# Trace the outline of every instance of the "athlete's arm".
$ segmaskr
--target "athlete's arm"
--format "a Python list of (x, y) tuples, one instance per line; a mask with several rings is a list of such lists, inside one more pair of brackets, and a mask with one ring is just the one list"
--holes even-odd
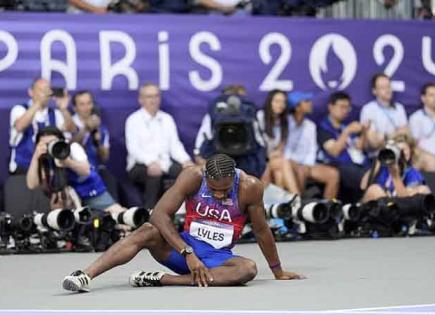
[[(185, 199), (199, 190), (202, 179), (202, 173), (199, 167), (188, 167), (181, 172), (175, 183), (162, 197), (156, 205), (150, 219), (150, 223), (154, 225), (159, 231), (162, 236), (178, 253), (188, 245), (183, 240), (180, 236), (173, 223), (171, 218), (182, 204)], [(192, 274), (192, 284), (196, 283), (199, 286), (206, 286), (213, 281), (211, 275), (206, 267), (196, 255), (193, 253), (186, 256), (186, 262)]]
[(282, 269), (276, 246), (276, 244), (271, 231), (266, 221), (263, 200), (263, 185), (259, 180), (253, 177), (249, 176), (246, 181), (246, 186), (244, 194), (249, 197), (247, 210), (257, 242), (273, 273), (276, 279), (282, 280), (301, 279), (304, 277), (292, 272), (287, 272)]
[(171, 218), (180, 207), (186, 198), (198, 190), (200, 185), (202, 176), (200, 170), (197, 168), (194, 167), (185, 169), (181, 172), (173, 186), (165, 192), (154, 208), (149, 222), (154, 225), (159, 231), (163, 237), (173, 248), (179, 252), (187, 245), (180, 236), (173, 223)]

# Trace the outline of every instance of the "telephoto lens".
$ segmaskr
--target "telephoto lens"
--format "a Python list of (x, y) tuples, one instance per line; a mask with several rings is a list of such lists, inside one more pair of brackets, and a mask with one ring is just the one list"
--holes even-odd
[(124, 224), (134, 228), (140, 227), (143, 224), (149, 220), (149, 216), (150, 216), (149, 212), (146, 208), (138, 207), (133, 207), (117, 214), (113, 215), (113, 219), (119, 224)]
[(265, 204), (264, 208), (265, 208), (266, 217), (274, 219), (282, 219), (288, 221), (293, 217), (293, 208), (299, 208), (301, 204), (301, 197), (296, 194), (288, 194), (288, 201), (284, 202), (269, 204)]
[(359, 218), (360, 220), (361, 213), (361, 209), (359, 204), (347, 204), (342, 207), (342, 211), (344, 219), (348, 221), (354, 222), (358, 222)]
[(59, 231), (69, 231), (73, 229), (75, 224), (75, 219), (74, 214), (71, 210), (67, 209), (56, 209), (46, 213), (35, 213), (33, 220), (36, 225), (40, 228), (44, 229), (51, 229)]
[(323, 224), (328, 220), (330, 215), (327, 204), (321, 201), (306, 200), (302, 200), (302, 205), (298, 208), (293, 209), (292, 217), (300, 221), (307, 222), (315, 224)]
[(401, 152), (400, 148), (393, 142), (389, 141), (384, 148), (379, 151), (378, 155), (378, 159), (382, 165), (392, 165), (398, 162), (400, 158)]
[(433, 194), (418, 194), (413, 196), (407, 197), (396, 197), (391, 199), (398, 207), (398, 212), (400, 217), (412, 217), (419, 218), (425, 216), (432, 216), (435, 212), (435, 198)]
[(56, 159), (63, 160), (67, 158), (70, 154), (70, 144), (67, 142), (63, 140), (56, 140), (52, 141), (47, 144), (48, 150), (49, 155)]

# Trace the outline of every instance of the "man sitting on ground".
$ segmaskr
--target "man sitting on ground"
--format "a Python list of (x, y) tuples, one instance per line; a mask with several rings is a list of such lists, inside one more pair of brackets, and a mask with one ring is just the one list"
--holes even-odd
[[(294, 272), (287, 272), (282, 269), (274, 240), (265, 218), (263, 200), (263, 186), (257, 178), (248, 175), (235, 167), (235, 161), (226, 155), (218, 154), (208, 159), (204, 168), (198, 167), (187, 167), (179, 176), (176, 182), (163, 196), (157, 204), (150, 219), (150, 223), (146, 223), (127, 237), (113, 245), (110, 249), (83, 271), (77, 271), (63, 279), (63, 289), (74, 291), (89, 291), (90, 280), (116, 266), (124, 264), (133, 258), (145, 247), (156, 260), (178, 274), (174, 275), (162, 272), (148, 272), (140, 271), (130, 275), (130, 284), (135, 287), (170, 285), (187, 285), (210, 286), (240, 285), (252, 280), (257, 274), (255, 261), (239, 256), (235, 256), (231, 250), (235, 242), (239, 238), (247, 219), (250, 219), (258, 243), (276, 279), (283, 280), (304, 278)], [(186, 216), (184, 232), (178, 233), (170, 218), (185, 200), (186, 204)]]

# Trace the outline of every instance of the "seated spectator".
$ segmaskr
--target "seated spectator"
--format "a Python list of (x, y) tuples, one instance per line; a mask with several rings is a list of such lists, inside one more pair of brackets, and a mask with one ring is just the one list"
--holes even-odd
[[(34, 149), (34, 138), (38, 130), (46, 126), (57, 126), (61, 131), (71, 132), (75, 131), (75, 127), (68, 109), (69, 98), (65, 89), (63, 96), (53, 96), (49, 83), (46, 79), (39, 78), (34, 81), (28, 91), (28, 93), (31, 99), (25, 103), (13, 106), (10, 115), (10, 143), (11, 152), (9, 166), (9, 172), (12, 174), (26, 174), (28, 168), (31, 160)], [(49, 102), (52, 96), (55, 100), (57, 109), (49, 106)]]
[(105, 14), (108, 12), (108, 8), (112, 0), (68, 0), (69, 5), (67, 11), (69, 13), (86, 13)]
[(320, 148), (320, 160), (325, 163), (337, 168), (340, 174), (340, 200), (346, 202), (357, 202), (361, 197), (361, 192), (359, 187), (362, 177), (365, 172), (365, 168), (367, 161), (364, 150), (368, 127), (356, 121), (349, 123), (344, 122), (347, 118), (351, 110), (351, 100), (349, 95), (343, 92), (335, 92), (330, 95), (328, 105), (328, 116), (321, 121), (318, 127), (317, 137)]
[(114, 199), (118, 201), (118, 182), (114, 175), (106, 168), (105, 164), (109, 159), (110, 151), (109, 132), (107, 128), (101, 123), (101, 119), (95, 106), (92, 94), (88, 91), (79, 91), (72, 97), (73, 109), (75, 113), (73, 116), (73, 121), (77, 129), (77, 131), (73, 134), (72, 141), (80, 143), (85, 150), (90, 164), (94, 166), (103, 180), (108, 190)]
[(97, 168), (102, 164), (108, 161), (110, 149), (109, 138), (109, 131), (101, 122), (101, 118), (96, 114), (93, 96), (89, 91), (78, 91), (72, 98), (73, 109), (75, 113), (72, 118), (77, 130), (77, 132), (73, 135), (72, 140), (81, 144), (85, 150), (90, 163)]
[(146, 83), (140, 87), (138, 101), (142, 108), (133, 113), (127, 118), (125, 128), (125, 136), (128, 155), (127, 158), (127, 170), (132, 181), (143, 189), (144, 193), (144, 207), (149, 208), (153, 208), (161, 195), (163, 188), (163, 179), (175, 179), (183, 168), (193, 165), (189, 156), (179, 138), (175, 122), (171, 115), (160, 110), (161, 100), (161, 95), (159, 87), (154, 84)]
[(366, 190), (361, 202), (373, 201), (383, 197), (408, 197), (417, 194), (427, 194), (431, 193), (430, 189), (425, 183), (423, 175), (413, 166), (412, 162), (415, 145), (412, 139), (406, 135), (397, 135), (393, 140), (394, 144), (400, 151), (400, 157), (394, 163), (387, 165), (382, 165), (378, 159), (375, 165), (371, 170), (367, 171), (362, 180), (361, 185), (361, 189)]
[(304, 192), (306, 180), (311, 179), (325, 185), (324, 189), (323, 196), (328, 199), (336, 198), (338, 193), (339, 177), (338, 171), (333, 167), (321, 164), (316, 164), (317, 146), (317, 136), (316, 125), (310, 120), (305, 117), (308, 114), (312, 113), (312, 94), (294, 91), (288, 95), (288, 104), (292, 113), (289, 116), (289, 133), (285, 149), (285, 155), (297, 176), (300, 192)]
[(421, 91), (421, 100), (424, 107), (412, 114), (410, 118), (410, 127), (412, 135), (417, 143), (417, 152), (416, 167), (424, 171), (431, 172), (435, 172), (435, 83), (429, 83), (424, 85)]
[(284, 154), (284, 149), (288, 135), (288, 116), (287, 93), (279, 90), (272, 90), (267, 97), (263, 109), (257, 112), (257, 117), (267, 148), (267, 154), (268, 160), (266, 170), (262, 176), (262, 180), (265, 185), (272, 183), (292, 193), (299, 194), (301, 193), (297, 184), (296, 176), (293, 171), (290, 165), (286, 160)]
[(363, 106), (360, 115), (360, 121), (364, 124), (370, 124), (370, 128), (367, 135), (367, 141), (369, 148), (372, 152), (371, 157), (374, 157), (376, 151), (385, 145), (385, 140), (388, 138), (392, 138), (397, 134), (408, 133), (407, 118), (403, 105), (393, 100), (393, 92), (391, 86), (390, 78), (384, 74), (377, 74), (373, 76), (371, 83), (372, 92), (376, 99)]
[[(125, 210), (125, 209), (115, 202), (95, 169), (89, 162), (85, 152), (81, 146), (77, 143), (71, 143), (70, 148), (70, 154), (64, 159), (55, 158), (48, 150), (49, 143), (60, 140), (66, 140), (60, 130), (54, 127), (47, 127), (40, 130), (36, 136), (36, 145), (28, 172), (26, 177), (28, 189), (42, 188), (51, 200), (52, 208), (62, 208), (69, 207), (72, 200), (75, 207), (80, 206), (76, 203), (82, 203), (93, 209), (101, 210), (116, 214)], [(77, 202), (76, 193), (80, 199)]]

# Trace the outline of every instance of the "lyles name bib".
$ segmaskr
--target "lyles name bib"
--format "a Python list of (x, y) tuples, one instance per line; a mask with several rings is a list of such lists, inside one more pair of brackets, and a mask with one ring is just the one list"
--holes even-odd
[(214, 248), (219, 249), (226, 247), (232, 244), (233, 237), (234, 233), (234, 227), (231, 225), (218, 222), (208, 221), (202, 220), (204, 221), (191, 221), (190, 227), (189, 234), (196, 238), (209, 244), (213, 246)]

